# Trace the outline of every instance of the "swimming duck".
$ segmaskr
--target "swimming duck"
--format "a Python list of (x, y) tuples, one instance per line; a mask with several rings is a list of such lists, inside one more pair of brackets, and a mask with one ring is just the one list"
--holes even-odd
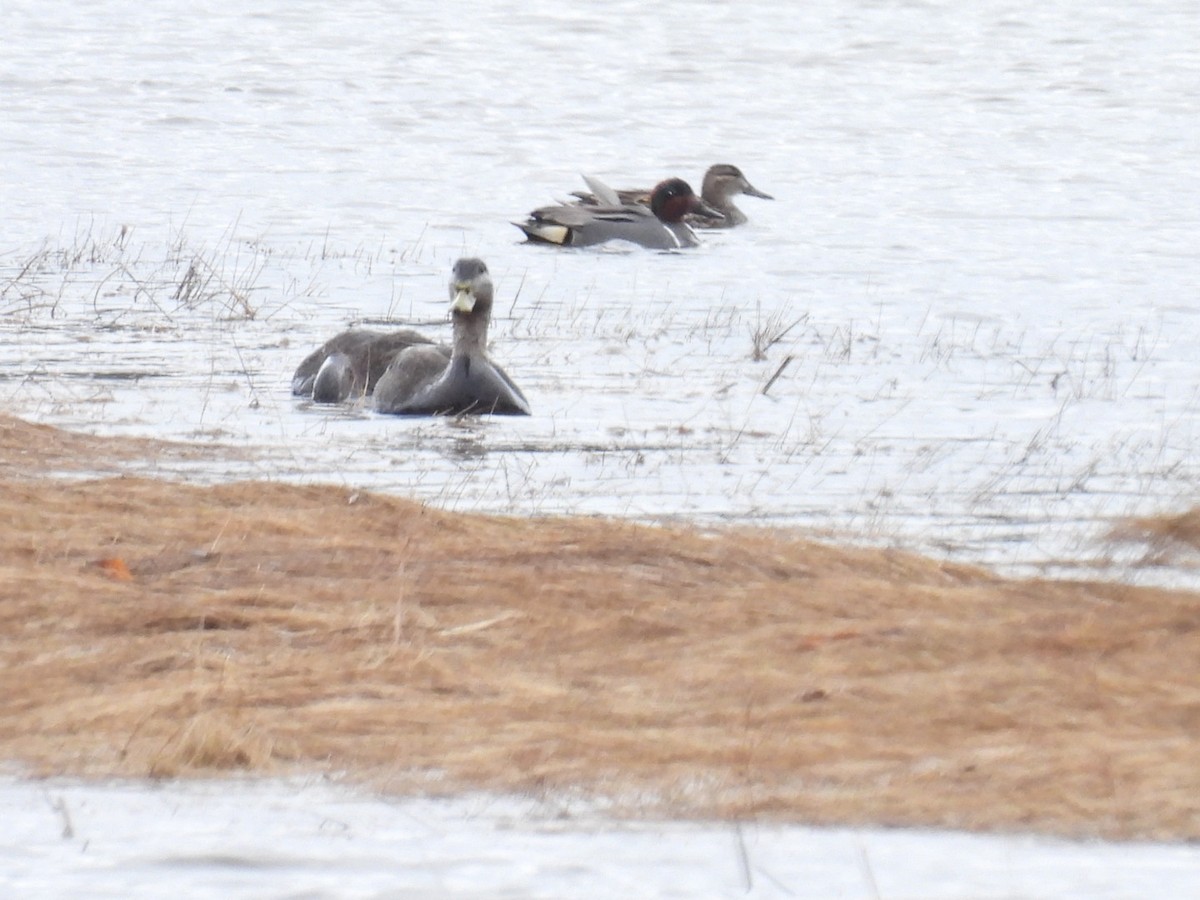
[(464, 258), (454, 264), (450, 286), (453, 343), (450, 348), (427, 344), (413, 344), (397, 353), (374, 387), (375, 409), (382, 413), (405, 415), (424, 415), (478, 413), (529, 415), (532, 411), (522, 392), (502, 369), (490, 361), (486, 352), (487, 333), (493, 304), (493, 287), (486, 265), (477, 258)]
[(411, 329), (389, 332), (355, 329), (338, 334), (304, 359), (293, 376), (293, 393), (321, 403), (336, 403), (371, 394), (376, 411), (393, 414), (422, 415), (472, 413), (531, 414), (527, 399), (504, 371), (488, 359), (485, 347), (493, 300), (493, 287), (486, 265), (480, 259), (464, 258), (454, 264), (450, 286), (453, 333), (453, 346), (438, 345)]
[[(747, 223), (748, 218), (733, 202), (733, 197), (742, 194), (763, 199), (774, 200), (773, 196), (759, 190), (750, 184), (740, 169), (732, 164), (715, 164), (706, 171), (703, 182), (701, 196), (705, 202), (722, 213), (721, 219), (698, 213), (689, 214), (684, 220), (693, 227), (708, 228), (728, 228)], [(650, 194), (646, 190), (634, 189), (625, 189), (615, 191), (623, 204), (648, 204)], [(572, 193), (584, 205), (595, 205), (600, 202), (594, 193), (580, 191)]]
[(544, 207), (533, 211), (524, 223), (515, 223), (531, 242), (577, 247), (590, 246), (613, 240), (629, 241), (651, 249), (672, 249), (698, 246), (700, 240), (683, 220), (688, 213), (699, 213), (719, 220), (724, 214), (697, 196), (686, 182), (676, 177), (660, 182), (651, 192), (648, 206), (623, 203), (615, 191), (592, 179), (586, 179), (599, 199), (598, 205), (564, 205)]

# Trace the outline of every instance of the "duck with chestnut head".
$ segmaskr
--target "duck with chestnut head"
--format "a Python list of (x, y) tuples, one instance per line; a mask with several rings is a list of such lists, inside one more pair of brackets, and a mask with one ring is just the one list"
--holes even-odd
[(563, 205), (544, 207), (533, 211), (525, 222), (515, 223), (526, 235), (529, 242), (575, 247), (593, 246), (611, 241), (627, 241), (650, 249), (667, 250), (698, 246), (700, 242), (694, 231), (684, 220), (688, 214), (702, 214), (719, 220), (724, 214), (697, 196), (687, 182), (675, 177), (661, 182), (651, 191), (648, 206), (632, 203), (623, 203), (615, 191), (593, 179), (586, 179), (599, 199), (598, 205)]
[[(710, 166), (703, 179), (701, 199), (722, 214), (718, 219), (701, 213), (690, 213), (684, 218), (688, 224), (697, 228), (730, 228), (747, 223), (749, 218), (733, 203), (734, 196), (743, 195), (764, 199), (773, 200), (772, 196), (755, 188), (736, 165), (725, 163)], [(649, 205), (651, 192), (644, 189), (618, 189), (616, 193), (622, 204)], [(594, 192), (572, 192), (581, 205), (596, 206), (602, 202)]]

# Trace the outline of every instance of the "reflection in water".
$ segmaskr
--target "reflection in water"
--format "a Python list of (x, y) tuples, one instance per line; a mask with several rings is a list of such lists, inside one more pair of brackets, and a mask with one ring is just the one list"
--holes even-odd
[(485, 440), (486, 436), (486, 425), (478, 417), (463, 416), (452, 418), (448, 424), (452, 439), (447, 449), (447, 457), (462, 461), (479, 460), (488, 452)]

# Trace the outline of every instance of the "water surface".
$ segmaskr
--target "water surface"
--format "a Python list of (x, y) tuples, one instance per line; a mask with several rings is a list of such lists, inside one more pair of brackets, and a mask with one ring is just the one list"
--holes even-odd
[(879, 829), (820, 829), (754, 823), (611, 822), (585, 804), (564, 799), (520, 799), (471, 795), (450, 801), (412, 800), (394, 802), (319, 784), (214, 782), (166, 783), (150, 791), (137, 784), (88, 785), (55, 780), (46, 784), (0, 783), (0, 807), (9, 811), (0, 845), (0, 885), (17, 897), (159, 898), (185, 885), (188, 898), (428, 898), (659, 898), (678, 897), (779, 898), (1001, 898), (1106, 900), (1187, 896), (1200, 877), (1200, 849), (1190, 846), (1066, 841), (1029, 836), (995, 836)]

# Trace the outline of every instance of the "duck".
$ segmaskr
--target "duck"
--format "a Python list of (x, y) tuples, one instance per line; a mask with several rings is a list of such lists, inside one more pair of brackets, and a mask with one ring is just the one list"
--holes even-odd
[[(750, 220), (734, 203), (733, 198), (739, 194), (770, 200), (775, 197), (754, 187), (737, 166), (725, 162), (709, 166), (703, 179), (701, 197), (704, 201), (721, 213), (721, 217), (713, 217), (698, 213), (687, 214), (685, 220), (690, 226), (708, 229), (715, 228), (729, 228), (745, 224)], [(648, 204), (650, 193), (643, 189), (621, 189), (616, 192), (622, 204)], [(600, 202), (595, 193), (579, 191), (573, 193), (580, 205), (594, 206)]]
[(515, 415), (531, 415), (531, 408), (523, 393), (502, 368), (491, 361), (486, 351), (487, 335), (493, 304), (494, 289), (486, 265), (479, 258), (463, 258), (454, 264), (449, 286), (453, 342), (451, 347), (411, 345), (396, 355), (375, 386), (374, 401), (377, 412), (399, 415), (426, 415), (480, 413)]
[(293, 379), (293, 393), (311, 396), (314, 402), (329, 403), (370, 395), (375, 411), (392, 415), (532, 414), (527, 398), (502, 368), (491, 361), (486, 351), (487, 333), (493, 305), (494, 289), (486, 264), (478, 258), (463, 258), (455, 261), (449, 286), (452, 332), (452, 345), (437, 344), (411, 330), (380, 332), (357, 329), (336, 335), (302, 361)]
[(513, 223), (525, 233), (528, 242), (577, 247), (593, 246), (614, 240), (627, 241), (650, 249), (667, 250), (699, 246), (699, 238), (683, 218), (690, 213), (706, 215), (716, 219), (724, 218), (721, 212), (696, 195), (688, 183), (680, 178), (669, 178), (661, 182), (650, 192), (648, 205), (623, 202), (615, 191), (595, 179), (584, 177), (597, 199), (596, 205), (569, 204), (545, 207), (534, 210), (525, 222)]

